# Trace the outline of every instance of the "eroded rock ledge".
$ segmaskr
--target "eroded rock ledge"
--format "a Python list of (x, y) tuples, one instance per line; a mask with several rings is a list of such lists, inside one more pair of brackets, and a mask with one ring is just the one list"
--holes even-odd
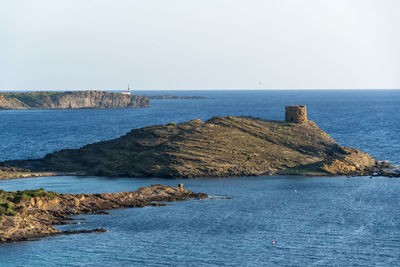
[(55, 92), (41, 92), (19, 93), (0, 93), (0, 110), (3, 109), (67, 109), (90, 108), (141, 108), (149, 106), (149, 97), (136, 95), (126, 95), (118, 93), (113, 93), (92, 90), (88, 91)]
[(54, 235), (65, 234), (97, 232), (103, 232), (106, 230), (101, 228), (91, 229), (61, 231), (54, 228), (53, 225), (67, 224), (68, 216), (82, 214), (97, 214), (102, 213), (106, 210), (124, 208), (142, 207), (152, 205), (165, 205), (157, 202), (162, 202), (181, 201), (191, 199), (203, 199), (208, 197), (206, 194), (193, 192), (179, 187), (175, 187), (159, 185), (152, 185), (149, 187), (142, 187), (135, 191), (129, 192), (113, 193), (91, 194), (62, 194), (40, 190), (31, 190), (12, 192), (0, 191), (0, 242), (13, 242)]
[(273, 175), (335, 176), (344, 175), (370, 175), (391, 166), (384, 162), (378, 161), (369, 155), (354, 148), (341, 147), (312, 121), (304, 123), (293, 123), (282, 121), (272, 121), (249, 117), (214, 117), (206, 121), (196, 120), (178, 124), (172, 123), (136, 129), (119, 138), (87, 145), (79, 149), (66, 149), (46, 155), (43, 159), (0, 162), (0, 166), (38, 173), (43, 172), (64, 172), (82, 175), (140, 177), (190, 178), (199, 177), (227, 177)]

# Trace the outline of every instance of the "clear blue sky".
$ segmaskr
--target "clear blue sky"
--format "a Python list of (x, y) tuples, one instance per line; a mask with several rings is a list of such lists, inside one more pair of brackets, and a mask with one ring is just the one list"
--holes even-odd
[(39, 89), (44, 90), (99, 89), (124, 89), (129, 82), (137, 89), (253, 89), (400, 88), (400, 0), (182, 0), (0, 0), (0, 89), (5, 90)]

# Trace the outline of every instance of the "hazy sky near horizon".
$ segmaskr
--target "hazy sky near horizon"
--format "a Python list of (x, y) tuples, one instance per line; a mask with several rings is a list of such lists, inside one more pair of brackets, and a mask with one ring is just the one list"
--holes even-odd
[(25, 90), (124, 89), (129, 82), (136, 89), (305, 89), (317, 89), (400, 88), (400, 0), (180, 0), (0, 0), (0, 90)]

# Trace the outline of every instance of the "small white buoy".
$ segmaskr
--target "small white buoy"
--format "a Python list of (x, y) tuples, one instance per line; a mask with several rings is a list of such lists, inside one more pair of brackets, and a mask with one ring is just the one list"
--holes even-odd
[(295, 194), (297, 191), (295, 188), (294, 190)]
[(384, 187), (386, 187), (386, 183), (384, 183)]

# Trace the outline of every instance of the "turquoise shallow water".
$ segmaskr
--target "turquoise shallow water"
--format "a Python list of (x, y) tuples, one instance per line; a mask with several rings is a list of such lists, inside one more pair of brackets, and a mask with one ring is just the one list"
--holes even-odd
[[(214, 199), (173, 203), (166, 207), (151, 207), (110, 211), (111, 215), (85, 216), (81, 224), (61, 227), (76, 229), (103, 227), (109, 230), (105, 233), (50, 237), (35, 241), (0, 245), (0, 266), (109, 265), (115, 266), (138, 265), (222, 265), (255, 266), (274, 264), (281, 266), (348, 266), (352, 265), (375, 266), (400, 266), (400, 219), (399, 204), (400, 180), (384, 178), (323, 178), (267, 177), (179, 180), (141, 179), (94, 177), (57, 177), (0, 181), (0, 188), (7, 190), (42, 187), (49, 190), (72, 193), (87, 192), (113, 192), (134, 190), (140, 186), (158, 183), (175, 185), (182, 181), (186, 188), (218, 196), (231, 195), (233, 199)], [(0, 111), (0, 160), (41, 157), (47, 153), (64, 148), (75, 148), (88, 143), (118, 137), (133, 128), (154, 124), (185, 121), (196, 118), (205, 120), (215, 115), (249, 115), (269, 119), (282, 119), (284, 115), (283, 106), (287, 104), (306, 104), (310, 118), (342, 145), (357, 147), (379, 159), (385, 159), (396, 165), (400, 164), (400, 114), (398, 107), (400, 91), (231, 91), (171, 92), (182, 95), (202, 95), (210, 98), (205, 100), (188, 100), (152, 101), (149, 109)], [(144, 92), (156, 94), (161, 92)]]

